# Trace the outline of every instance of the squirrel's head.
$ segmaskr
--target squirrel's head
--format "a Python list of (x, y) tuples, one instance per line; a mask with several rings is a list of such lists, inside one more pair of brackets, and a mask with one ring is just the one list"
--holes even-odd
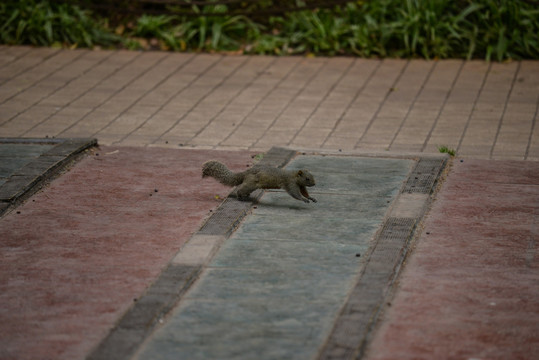
[(304, 169), (300, 170), (298, 170), (297, 175), (297, 176), (299, 180), (299, 184), (301, 185), (310, 187), (315, 185), (315, 181), (313, 175), (308, 171)]

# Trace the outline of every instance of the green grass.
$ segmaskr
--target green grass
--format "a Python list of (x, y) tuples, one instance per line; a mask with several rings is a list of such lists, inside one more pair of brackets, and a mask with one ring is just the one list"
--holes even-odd
[(32, 0), (21, 0), (19, 1), (5, 1), (0, 3), (0, 41), (4, 44), (27, 44), (45, 46), (93, 47), (94, 45), (109, 46), (120, 42), (120, 38), (113, 33), (107, 28), (105, 23), (94, 19), (89, 12), (71, 4)]
[[(202, 7), (193, 5), (186, 10), (198, 16), (185, 15), (186, 9), (170, 8), (167, 15), (144, 15), (134, 19), (123, 18), (112, 30), (106, 21), (72, 4), (32, 0), (8, 0), (0, 3), (0, 41), (6, 44), (20, 44), (76, 46), (121, 46), (134, 49), (154, 48), (177, 51), (222, 51), (253, 54), (288, 55), (354, 55), (363, 57), (442, 58), (482, 58), (488, 60), (539, 59), (539, 8), (528, 2), (517, 0), (362, 0), (348, 3), (339, 7), (291, 12), (282, 16), (260, 17), (247, 17), (243, 15), (231, 15), (217, 16), (234, 10), (233, 5), (209, 5)], [(269, 0), (250, 4), (252, 10), (269, 9), (282, 2)]]
[(440, 153), (446, 153), (453, 157), (456, 155), (456, 151), (454, 149), (447, 147), (449, 146), (442, 145), (444, 146), (439, 146), (438, 149)]

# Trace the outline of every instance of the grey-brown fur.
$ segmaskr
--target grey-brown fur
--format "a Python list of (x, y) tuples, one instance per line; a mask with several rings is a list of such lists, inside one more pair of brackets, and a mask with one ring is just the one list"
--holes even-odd
[(255, 166), (243, 172), (233, 172), (224, 164), (214, 160), (203, 163), (202, 172), (202, 177), (213, 177), (221, 183), (228, 186), (239, 186), (235, 194), (241, 199), (247, 199), (249, 194), (258, 189), (283, 189), (294, 198), (308, 203), (310, 201), (316, 202), (316, 200), (308, 194), (306, 187), (310, 187), (315, 185), (314, 179), (311, 173), (304, 169), (295, 171), (265, 166)]

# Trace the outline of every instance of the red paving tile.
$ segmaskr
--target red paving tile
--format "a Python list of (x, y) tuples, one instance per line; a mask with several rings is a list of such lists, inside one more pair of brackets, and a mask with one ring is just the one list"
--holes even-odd
[(426, 220), (423, 232), (401, 276), (398, 290), (368, 351), (367, 359), (539, 359), (539, 267), (537, 245), (539, 234), (539, 166), (532, 162), (465, 160), (455, 163)]
[(221, 200), (231, 190), (213, 181), (201, 181), (200, 166), (207, 159), (214, 158), (225, 162), (234, 168), (241, 169), (251, 162), (250, 154), (243, 152), (220, 152), (200, 150), (178, 150), (151, 148), (102, 147), (86, 158), (10, 214), (0, 219), (0, 275), (0, 359), (82, 359), (103, 338), (118, 319), (145, 290), (179, 249), (200, 226), (209, 213), (220, 204)]

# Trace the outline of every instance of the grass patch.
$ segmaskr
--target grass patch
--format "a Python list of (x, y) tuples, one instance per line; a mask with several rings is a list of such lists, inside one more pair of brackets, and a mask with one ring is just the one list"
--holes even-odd
[(444, 146), (439, 146), (438, 149), (440, 153), (446, 153), (453, 157), (456, 155), (456, 151), (454, 149), (447, 147), (449, 146), (442, 145)]
[(27, 44), (43, 46), (85, 47), (102, 46), (110, 46), (120, 43), (121, 39), (108, 29), (105, 21), (95, 19), (90, 12), (72, 4), (32, 0), (24, 0), (16, 1), (9, 0), (0, 3), (0, 43), (11, 45), (20, 44)]
[[(482, 58), (488, 60), (539, 59), (539, 9), (528, 1), (510, 0), (361, 0), (330, 8), (298, 11), (279, 16), (261, 17), (228, 14), (234, 10), (233, 3), (201, 6), (191, 5), (188, 10), (171, 7), (166, 15), (143, 15), (135, 19), (111, 14), (117, 23), (111, 28), (109, 22), (73, 4), (31, 0), (8, 0), (0, 3), (0, 41), (6, 44), (20, 44), (76, 46), (119, 46), (134, 49), (157, 49), (179, 51), (215, 51), (254, 54), (287, 55), (354, 55), (363, 57), (442, 58)], [(269, 0), (251, 4), (252, 10), (271, 9), (275, 2)]]

